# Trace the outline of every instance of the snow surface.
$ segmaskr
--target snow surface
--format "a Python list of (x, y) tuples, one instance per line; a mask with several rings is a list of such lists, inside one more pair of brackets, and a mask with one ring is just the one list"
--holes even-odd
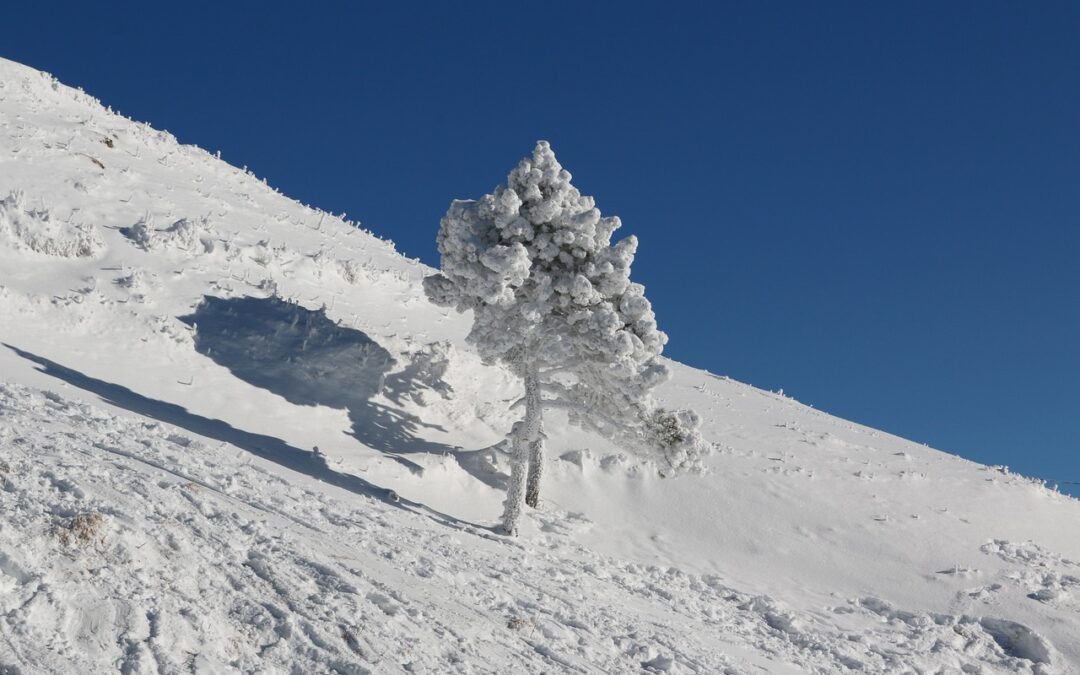
[(659, 396), (666, 405), (697, 409), (713, 450), (706, 475), (667, 479), (606, 441), (550, 420), (545, 502), (527, 513), (517, 540), (495, 535), (507, 470), (505, 439), (521, 384), (500, 368), (484, 366), (463, 341), (470, 320), (429, 304), (419, 281), (432, 271), (349, 222), (289, 200), (249, 173), (148, 126), (130, 121), (38, 71), (0, 59), (0, 463), (0, 673), (344, 672), (667, 672), (671, 673), (842, 672), (1076, 672), (1080, 657), (1080, 502), (1001, 468), (983, 466), (824, 414), (795, 401), (676, 363)]

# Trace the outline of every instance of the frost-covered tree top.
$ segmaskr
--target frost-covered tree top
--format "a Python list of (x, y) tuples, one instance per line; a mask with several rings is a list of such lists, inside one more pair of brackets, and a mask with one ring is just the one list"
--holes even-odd
[(571, 184), (571, 174), (561, 166), (547, 141), (539, 141), (531, 156), (522, 160), (500, 187), (476, 201), (454, 201), (441, 223), (438, 239), (442, 273), (425, 279), (426, 294), (437, 304), (475, 312), (469, 340), (487, 361), (503, 363), (523, 377), (557, 371), (561, 375), (544, 380), (545, 406), (568, 409), (572, 423), (611, 435), (646, 435), (651, 411), (646, 407), (650, 390), (667, 377), (667, 369), (658, 359), (668, 338), (657, 326), (655, 315), (641, 285), (630, 281), (630, 271), (638, 240), (631, 235), (612, 244), (613, 233), (621, 226), (618, 217), (603, 217), (591, 197), (583, 195)]
[[(618, 217), (602, 217), (592, 198), (581, 194), (571, 183), (571, 174), (560, 165), (547, 142), (539, 141), (533, 153), (510, 173), (507, 184), (476, 201), (455, 201), (443, 219), (437, 242), (442, 259), (442, 274), (425, 281), (430, 297), (437, 303), (477, 312), (470, 339), (486, 358), (516, 364), (522, 347), (537, 348), (528, 356), (542, 364), (599, 360), (632, 370), (660, 354), (668, 338), (658, 328), (643, 286), (630, 282), (630, 268), (638, 243), (632, 235), (612, 245), (612, 233), (621, 225)], [(531, 344), (522, 344), (527, 335)]]

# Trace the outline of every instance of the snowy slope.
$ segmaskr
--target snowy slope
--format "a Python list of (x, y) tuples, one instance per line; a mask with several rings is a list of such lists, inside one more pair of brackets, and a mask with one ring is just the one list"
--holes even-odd
[(663, 480), (601, 439), (551, 424), (552, 463), (543, 505), (529, 514), (516, 541), (493, 534), (507, 466), (501, 443), (520, 386), (499, 369), (482, 366), (463, 341), (468, 320), (428, 304), (418, 282), (430, 270), (349, 223), (291, 201), (248, 173), (150, 127), (127, 120), (39, 71), (0, 60), (0, 343), (0, 669), (4, 672), (832, 672), (1079, 672), (1080, 638), (1080, 502), (1001, 469), (985, 467), (823, 414), (795, 401), (680, 365), (660, 395), (670, 404), (696, 408), (715, 447), (706, 475)]

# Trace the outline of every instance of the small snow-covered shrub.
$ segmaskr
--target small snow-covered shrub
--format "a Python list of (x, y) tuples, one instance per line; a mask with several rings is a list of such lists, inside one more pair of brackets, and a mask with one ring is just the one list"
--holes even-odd
[(248, 256), (250, 260), (261, 266), (265, 267), (284, 261), (289, 253), (288, 249), (284, 244), (272, 245), (269, 239), (258, 241), (254, 246), (244, 247), (244, 251)]
[(354, 285), (361, 281), (362, 270), (358, 264), (352, 260), (337, 260), (336, 265), (339, 276), (348, 283)]
[(117, 286), (133, 291), (139, 291), (145, 286), (145, 273), (141, 270), (135, 270), (130, 273), (114, 279)]
[(152, 217), (148, 217), (141, 220), (130, 227), (120, 228), (120, 233), (135, 244), (144, 250), (150, 250), (153, 245), (153, 234), (154, 230), (151, 225), (152, 221)]
[(271, 297), (279, 295), (279, 287), (277, 282), (271, 277), (267, 277), (260, 281), (256, 286), (257, 289), (262, 292)]
[(114, 279), (115, 285), (127, 291), (132, 299), (140, 302), (145, 300), (147, 295), (155, 286), (156, 279), (154, 274), (140, 269), (134, 269)]
[(104, 249), (104, 244), (96, 228), (91, 225), (73, 223), (56, 219), (47, 208), (33, 209), (28, 206), (24, 194), (16, 190), (0, 201), (0, 241), (6, 241), (17, 250), (27, 250), (46, 255), (65, 258), (93, 257)]
[(351, 285), (356, 285), (365, 280), (370, 280), (374, 276), (368, 265), (349, 259), (351, 260), (336, 260), (337, 271), (341, 278)]
[(211, 253), (215, 248), (214, 241), (210, 234), (210, 229), (205, 218), (190, 219), (184, 218), (175, 221), (168, 227), (161, 229), (154, 228), (154, 218), (148, 215), (130, 227), (121, 228), (120, 233), (144, 250), (154, 250), (175, 249), (195, 253)]
[(320, 249), (317, 253), (311, 254), (302, 259), (299, 266), (308, 266), (316, 279), (321, 279), (327, 274), (333, 274), (352, 285), (356, 284), (360, 279), (363, 270), (351, 260), (346, 261), (338, 259), (332, 252), (326, 249)]
[(191, 219), (181, 218), (168, 227), (159, 232), (159, 237), (165, 246), (198, 253), (209, 253), (214, 251), (214, 243), (210, 235), (210, 229), (205, 218)]
[(645, 435), (647, 445), (661, 449), (668, 466), (659, 470), (662, 475), (683, 472), (697, 472), (702, 470), (703, 464), (702, 458), (709, 450), (699, 431), (700, 419), (693, 410), (669, 410), (662, 408), (657, 408), (648, 416), (645, 426)]

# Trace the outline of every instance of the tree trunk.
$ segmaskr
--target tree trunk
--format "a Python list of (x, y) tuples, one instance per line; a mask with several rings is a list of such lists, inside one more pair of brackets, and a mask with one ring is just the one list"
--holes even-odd
[[(520, 516), (523, 499), (529, 506), (534, 506), (538, 503), (543, 454), (542, 419), (542, 401), (538, 375), (534, 366), (529, 366), (524, 379), (526, 411), (524, 419), (515, 425), (513, 436), (513, 444), (514, 448), (510, 481), (504, 506), (503, 529), (506, 534), (517, 535), (517, 523)], [(529, 486), (526, 492), (526, 480)]]
[(504, 512), (502, 518), (502, 528), (504, 533), (510, 536), (516, 536), (518, 532), (518, 522), (521, 512), (524, 498), (528, 456), (528, 445), (524, 440), (522, 430), (524, 426), (524, 422), (519, 422), (514, 425), (512, 436), (512, 444), (513, 450), (512, 457), (511, 474), (504, 503)]
[(541, 481), (543, 472), (544, 448), (543, 425), (541, 420), (539, 431), (539, 436), (529, 444), (527, 483), (525, 501), (528, 506), (534, 508), (538, 506)]
[(527, 505), (534, 508), (538, 506), (541, 481), (543, 470), (544, 448), (543, 423), (543, 410), (542, 393), (537, 372), (533, 368), (526, 376), (525, 380), (526, 396), (526, 410), (525, 423), (529, 448), (527, 482), (525, 501)]

